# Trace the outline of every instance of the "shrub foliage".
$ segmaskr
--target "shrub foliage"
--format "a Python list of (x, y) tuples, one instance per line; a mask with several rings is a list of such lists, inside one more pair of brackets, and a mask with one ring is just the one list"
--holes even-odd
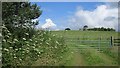
[(32, 22), (32, 20), (38, 18), (41, 14), (42, 12), (39, 7), (35, 4), (31, 5), (30, 3), (22, 2), (11, 2), (7, 3), (8, 2), (1, 4), (3, 5), (2, 8), (3, 8), (2, 12), (3, 20), (3, 24), (2, 28), (3, 28), (2, 34), (3, 38), (2, 43), (2, 59), (3, 67), (5, 67), (10, 66), (8, 67), (26, 66), (34, 64), (34, 62), (38, 60), (39, 59), (43, 60), (43, 57), (49, 58), (53, 58), (56, 59), (52, 61), (46, 60), (48, 61), (41, 61), (41, 65), (49, 65), (53, 63), (57, 63), (58, 60), (60, 60), (59, 57), (58, 53), (61, 54), (65, 51), (66, 45), (64, 43), (64, 39), (62, 37), (60, 38), (52, 34), (48, 31), (39, 30), (35, 30), (35, 25), (39, 24), (37, 23), (39, 22)]

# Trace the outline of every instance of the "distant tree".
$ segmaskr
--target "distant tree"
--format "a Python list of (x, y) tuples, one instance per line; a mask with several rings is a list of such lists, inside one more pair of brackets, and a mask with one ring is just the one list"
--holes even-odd
[(83, 28), (83, 31), (87, 30), (88, 26), (86, 24)]
[(72, 30), (69, 28), (65, 28), (65, 30)]

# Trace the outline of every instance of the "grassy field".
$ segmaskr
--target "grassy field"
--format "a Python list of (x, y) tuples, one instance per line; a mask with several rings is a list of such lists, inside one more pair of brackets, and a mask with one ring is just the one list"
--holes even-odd
[(63, 36), (65, 39), (65, 41), (69, 49), (63, 57), (64, 59), (60, 61), (60, 65), (71, 66), (95, 66), (93, 65), (98, 66), (114, 66), (118, 65), (118, 46), (111, 46), (111, 40), (110, 42), (111, 35), (113, 39), (116, 38), (118, 38), (118, 34), (117, 32), (101, 31), (52, 31), (53, 34), (55, 34), (60, 37)]

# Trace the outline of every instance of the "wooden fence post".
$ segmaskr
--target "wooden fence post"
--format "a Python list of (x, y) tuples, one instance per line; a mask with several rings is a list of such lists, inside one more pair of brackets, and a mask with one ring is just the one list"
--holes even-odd
[(101, 37), (99, 37), (99, 42), (98, 46), (99, 50), (100, 51), (101, 39)]
[(113, 40), (111, 35), (110, 43), (110, 47), (114, 46), (113, 45)]

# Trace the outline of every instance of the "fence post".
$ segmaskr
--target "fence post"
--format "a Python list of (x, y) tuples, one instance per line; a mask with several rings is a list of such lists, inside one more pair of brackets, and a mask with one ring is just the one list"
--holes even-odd
[(99, 50), (100, 51), (101, 39), (101, 37), (99, 37), (99, 42), (98, 46)]
[(113, 45), (113, 42), (112, 37), (111, 35), (110, 42), (110, 47), (114, 46)]

